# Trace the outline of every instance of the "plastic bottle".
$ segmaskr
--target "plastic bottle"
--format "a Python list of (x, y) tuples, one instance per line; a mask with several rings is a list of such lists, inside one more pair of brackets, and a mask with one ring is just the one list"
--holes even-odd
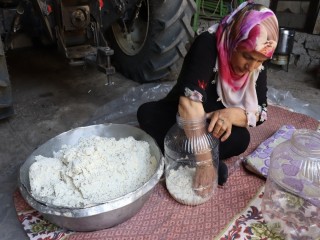
[[(183, 204), (190, 205), (196, 205), (204, 203), (211, 198), (217, 186), (218, 173), (217, 171), (219, 160), (219, 140), (213, 137), (207, 130), (207, 123), (205, 117), (191, 120), (187, 120), (182, 118), (177, 115), (177, 122), (168, 132), (164, 140), (165, 158), (166, 165), (165, 170), (166, 183), (168, 191), (174, 199)], [(210, 179), (209, 183), (205, 186), (195, 186), (198, 184), (196, 178), (209, 172), (202, 172), (204, 171), (209, 171)]]
[(278, 233), (285, 239), (320, 239), (320, 133), (312, 130), (301, 129), (295, 131), (291, 139), (280, 144), (273, 150), (270, 161), (270, 165), (264, 195), (262, 201), (262, 213), (269, 229)]

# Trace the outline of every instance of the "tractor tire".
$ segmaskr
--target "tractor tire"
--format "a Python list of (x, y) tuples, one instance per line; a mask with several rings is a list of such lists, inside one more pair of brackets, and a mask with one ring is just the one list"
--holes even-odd
[(187, 47), (192, 41), (194, 36), (194, 32), (191, 25), (191, 20), (196, 10), (195, 0), (144, 0), (138, 16), (133, 25), (129, 34), (125, 34), (119, 23), (112, 24), (106, 35), (109, 46), (114, 50), (114, 54), (111, 59), (113, 64), (118, 72), (135, 81), (143, 83), (156, 81), (164, 78), (169, 75), (176, 66), (178, 60), (185, 57), (187, 51)]
[(0, 40), (0, 119), (3, 119), (11, 116), (14, 112), (13, 113), (12, 102), (12, 93), (10, 81), (6, 61), (4, 48), (2, 40)]

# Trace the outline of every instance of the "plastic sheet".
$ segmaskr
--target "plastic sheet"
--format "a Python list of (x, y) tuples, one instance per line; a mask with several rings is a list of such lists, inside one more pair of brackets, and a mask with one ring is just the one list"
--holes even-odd
[[(166, 83), (150, 84), (146, 84), (131, 88), (126, 94), (110, 102), (98, 109), (93, 117), (87, 124), (89, 125), (103, 123), (105, 122), (122, 123), (137, 125), (136, 112), (138, 107), (143, 103), (150, 101), (155, 101), (162, 98), (170, 91), (174, 84), (174, 82), (164, 82)], [(281, 91), (271, 87), (268, 87), (268, 97), (269, 103), (275, 105), (283, 107), (291, 111), (304, 114), (314, 118), (320, 121), (320, 106), (303, 101), (293, 97), (291, 93), (287, 91)]]
[(112, 101), (99, 108), (94, 115), (91, 120), (87, 123), (88, 125), (105, 123), (109, 122), (112, 123), (127, 124), (134, 125), (138, 125), (136, 117), (136, 112), (139, 106), (145, 102), (154, 101), (158, 100), (164, 97), (173, 87), (175, 82), (166, 82), (164, 83), (154, 83), (144, 84), (137, 87), (132, 87), (127, 93)]
[(302, 100), (293, 97), (291, 93), (288, 91), (281, 91), (274, 88), (268, 87), (268, 99), (271, 104), (276, 105), (287, 108), (289, 110), (295, 112), (304, 114), (314, 118), (320, 121), (320, 106), (315, 104), (311, 104)]
[[(119, 123), (137, 126), (136, 111), (141, 104), (145, 102), (158, 100), (165, 96), (172, 88), (175, 82), (164, 82), (162, 83), (156, 83), (144, 84), (130, 89), (127, 93), (112, 101), (107, 103), (96, 111), (92, 118), (86, 123), (83, 125), (89, 125), (109, 122), (110, 123)], [(22, 228), (20, 223), (18, 221), (12, 199), (13, 192), (16, 188), (17, 176), (17, 172), (20, 164), (17, 163), (10, 166), (10, 172), (5, 175), (0, 175), (0, 182), (1, 186), (0, 191), (0, 212), (2, 213), (2, 217), (0, 220), (0, 239), (4, 240), (21, 239), (19, 240), (28, 239)], [(320, 106), (308, 103), (293, 97), (290, 92), (276, 90), (276, 89), (269, 87), (268, 98), (271, 104), (281, 106), (295, 112), (301, 113), (312, 117), (320, 121)], [(236, 165), (237, 166), (231, 166), (231, 173), (240, 166)]]

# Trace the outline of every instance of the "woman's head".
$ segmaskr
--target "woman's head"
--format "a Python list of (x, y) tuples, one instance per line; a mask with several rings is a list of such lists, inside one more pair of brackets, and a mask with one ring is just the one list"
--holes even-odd
[(229, 37), (230, 45), (234, 50), (239, 46), (245, 48), (249, 51), (256, 51), (261, 53), (267, 57), (267, 58), (271, 58), (274, 51), (276, 47), (278, 39), (279, 28), (277, 19), (274, 13), (269, 9), (262, 5), (258, 4), (248, 4), (242, 9), (234, 15), (232, 19), (227, 18), (221, 23), (225, 26), (225, 31), (229, 31)]
[(240, 107), (246, 111), (248, 125), (255, 126), (257, 118), (256, 117), (259, 111), (258, 100), (256, 89), (256, 82), (258, 79), (260, 70), (262, 70), (262, 63), (266, 60), (271, 58), (276, 46), (278, 39), (278, 22), (273, 12), (262, 5), (254, 4), (249, 0), (239, 5), (237, 9), (223, 19), (219, 25), (216, 32), (218, 55), (218, 66), (217, 91), (220, 98), (225, 107)]
[(230, 62), (231, 67), (235, 75), (240, 76), (242, 76), (247, 73), (251, 72), (256, 69), (260, 67), (264, 61), (269, 60), (266, 56), (259, 52), (253, 50), (253, 51), (243, 47), (237, 47), (237, 49), (236, 50), (232, 52)]
[(223, 62), (231, 67), (231, 74), (239, 76), (258, 68), (266, 60), (271, 58), (275, 50), (277, 44), (279, 31), (277, 18), (271, 10), (260, 4), (247, 3), (244, 7), (238, 9), (223, 19), (218, 28), (217, 33), (218, 48), (220, 60), (224, 58), (221, 62)]

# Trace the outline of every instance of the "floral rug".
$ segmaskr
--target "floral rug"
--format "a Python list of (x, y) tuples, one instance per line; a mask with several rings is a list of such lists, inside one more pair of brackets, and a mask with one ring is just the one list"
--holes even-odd
[[(256, 195), (241, 213), (240, 213), (227, 225), (225, 229), (218, 234), (214, 239), (217, 240), (245, 239), (266, 240), (286, 240), (285, 235), (281, 235), (279, 229), (279, 224), (267, 224), (263, 217), (261, 210), (262, 200), (264, 194), (265, 186), (262, 186)], [(18, 213), (19, 219), (26, 232), (30, 239), (45, 240), (81, 239), (94, 239), (91, 237), (102, 239), (125, 239), (121, 237), (111, 236), (105, 231), (99, 231), (85, 234), (77, 233), (70, 231), (66, 231), (48, 222), (36, 211), (31, 209), (28, 210), (26, 209)], [(160, 239), (162, 238), (147, 237), (145, 236), (141, 238), (129, 237), (131, 239)], [(22, 199), (18, 191), (15, 194), (15, 200), (18, 201)], [(180, 235), (170, 236), (170, 239), (180, 239)], [(299, 201), (296, 202), (298, 206)], [(295, 238), (299, 240), (299, 237)], [(315, 239), (314, 237), (309, 239)], [(27, 205), (23, 204), (27, 207)]]
[(215, 239), (217, 240), (244, 239), (269, 240), (284, 240), (286, 239), (277, 234), (277, 232), (269, 228), (263, 218), (261, 211), (261, 205), (262, 199), (264, 192), (264, 185), (259, 191), (255, 197), (243, 211), (238, 215), (234, 219)]
[[(214, 239), (218, 240), (243, 239), (286, 240), (275, 232), (269, 229), (264, 220), (261, 211), (261, 203), (264, 192), (264, 185), (254, 198), (244, 210), (234, 218), (220, 234)], [(22, 199), (19, 192), (17, 191), (14, 197), (16, 204), (16, 206), (25, 207), (25, 209), (18, 209), (18, 216), (21, 223), (27, 234), (30, 239), (45, 240), (57, 240), (68, 239), (73, 239), (74, 232), (61, 229), (55, 225), (50, 223), (46, 220), (36, 211), (30, 208)]]
[[(267, 185), (262, 187), (257, 194), (244, 210), (233, 219), (227, 226), (215, 239), (216, 240), (244, 239), (261, 240), (320, 240), (319, 230), (320, 232), (319, 214), (317, 208), (309, 202), (288, 192), (273, 190), (277, 192), (277, 196), (275, 200), (278, 202), (285, 199), (285, 206), (278, 207), (278, 212), (281, 213), (286, 212), (286, 218), (282, 215), (276, 216), (266, 215), (262, 214), (261, 206), (265, 206), (270, 199), (267, 197), (268, 200), (263, 199), (265, 194), (265, 189), (270, 194), (270, 188), (269, 191)], [(313, 210), (313, 214), (309, 214)]]
[[(28, 236), (31, 240), (72, 239), (76, 240), (85, 239), (95, 240), (112, 239), (150, 239), (154, 240), (161, 239), (200, 239), (205, 240), (220, 236), (224, 239), (245, 239), (236, 237), (239, 234), (246, 234), (259, 232), (264, 231), (263, 225), (258, 225), (263, 221), (260, 217), (259, 209), (261, 190), (265, 183), (265, 179), (260, 177), (246, 170), (241, 163), (243, 159), (251, 153), (265, 140), (274, 134), (279, 128), (285, 124), (290, 124), (296, 128), (306, 128), (316, 130), (319, 124), (318, 121), (305, 115), (296, 113), (274, 106), (268, 106), (268, 121), (260, 126), (249, 129), (251, 137), (251, 142), (246, 152), (239, 156), (227, 160), (226, 162), (229, 168), (229, 177), (226, 185), (218, 189), (212, 198), (204, 204), (195, 207), (183, 205), (176, 202), (169, 194), (163, 182), (157, 184), (148, 200), (139, 212), (130, 219), (123, 223), (111, 228), (93, 232), (73, 232), (64, 230), (48, 222), (36, 211), (29, 207), (17, 190), (14, 195), (14, 201), (19, 220)], [(231, 227), (236, 222), (237, 226), (240, 226), (238, 233)], [(256, 237), (250, 239), (269, 239)], [(252, 217), (247, 220), (245, 218), (247, 215)], [(248, 229), (249, 221), (253, 223)], [(249, 212), (244, 214), (243, 210)], [(235, 220), (235, 216), (240, 216), (236, 219)], [(244, 232), (240, 232), (245, 228)]]

